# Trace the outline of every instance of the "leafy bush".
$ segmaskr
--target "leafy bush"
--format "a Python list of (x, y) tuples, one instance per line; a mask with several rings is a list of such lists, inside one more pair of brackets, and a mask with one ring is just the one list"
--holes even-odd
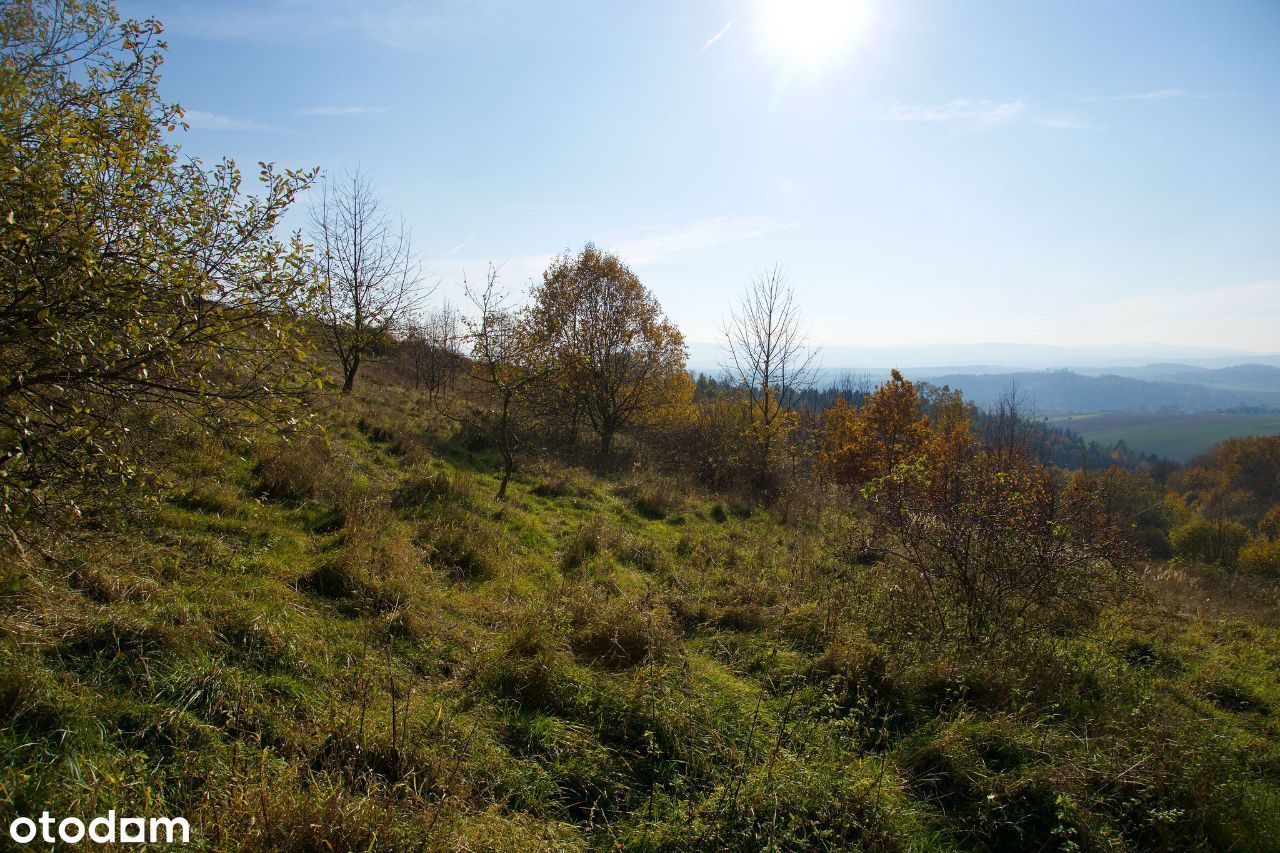
[(1269, 538), (1262, 536), (1258, 536), (1249, 540), (1239, 552), (1238, 560), (1241, 567), (1254, 572), (1275, 576), (1280, 576), (1280, 538)]
[(1230, 567), (1235, 565), (1240, 551), (1249, 540), (1248, 529), (1240, 522), (1227, 518), (1208, 519), (1196, 516), (1171, 531), (1170, 538), (1175, 553), (1183, 557)]

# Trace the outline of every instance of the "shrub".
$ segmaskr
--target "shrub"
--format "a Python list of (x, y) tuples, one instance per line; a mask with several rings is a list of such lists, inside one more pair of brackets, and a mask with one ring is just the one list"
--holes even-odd
[(1171, 531), (1170, 539), (1175, 553), (1183, 557), (1230, 567), (1235, 565), (1240, 551), (1249, 539), (1248, 529), (1242, 523), (1226, 518), (1207, 519), (1197, 516)]
[(269, 450), (258, 466), (258, 480), (260, 492), (279, 500), (303, 501), (317, 498), (332, 456), (324, 440), (319, 436), (291, 441), (282, 441)]
[(932, 608), (932, 629), (939, 637), (957, 636), (972, 645), (1057, 633), (1095, 618), (1104, 607), (1128, 595), (1135, 577), (1136, 550), (1107, 516), (1104, 485), (1080, 475), (1069, 476), (1046, 468), (1028, 453), (1000, 453), (979, 444), (965, 425), (930, 444), (925, 455), (869, 485), (864, 491), (870, 502), (880, 546), (916, 573), (919, 594)]
[(1244, 568), (1261, 574), (1280, 575), (1280, 538), (1270, 539), (1262, 536), (1258, 536), (1250, 540), (1240, 551), (1238, 555), (1239, 564)]

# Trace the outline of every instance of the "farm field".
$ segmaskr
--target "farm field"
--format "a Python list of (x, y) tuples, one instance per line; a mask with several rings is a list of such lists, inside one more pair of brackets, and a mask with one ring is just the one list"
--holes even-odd
[(1159, 413), (1093, 413), (1050, 417), (1049, 423), (1075, 432), (1087, 440), (1110, 446), (1122, 439), (1131, 450), (1154, 454), (1178, 461), (1185, 462), (1203, 453), (1216, 444), (1229, 438), (1253, 435), (1280, 435), (1280, 414), (1264, 415), (1179, 414)]

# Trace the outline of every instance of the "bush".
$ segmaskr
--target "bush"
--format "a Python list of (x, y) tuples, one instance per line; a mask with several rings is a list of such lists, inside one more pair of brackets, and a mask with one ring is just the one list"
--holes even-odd
[(925, 455), (865, 487), (880, 541), (917, 575), (917, 592), (933, 609), (931, 630), (939, 637), (959, 637), (971, 646), (1062, 633), (1095, 618), (1103, 609), (1127, 596), (1135, 579), (1136, 550), (1109, 518), (1103, 485), (1078, 474), (1070, 476), (1045, 467), (1028, 453), (999, 453), (980, 444), (963, 428), (930, 444)]
[(1171, 531), (1170, 539), (1175, 553), (1183, 557), (1229, 567), (1235, 566), (1240, 550), (1249, 540), (1248, 530), (1242, 523), (1226, 518), (1207, 519), (1197, 516)]
[(1259, 536), (1250, 540), (1239, 552), (1238, 559), (1240, 566), (1248, 570), (1262, 574), (1280, 575), (1280, 538), (1274, 539)]

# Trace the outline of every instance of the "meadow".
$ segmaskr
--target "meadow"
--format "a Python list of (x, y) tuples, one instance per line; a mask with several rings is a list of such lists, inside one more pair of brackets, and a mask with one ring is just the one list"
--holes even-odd
[(1052, 425), (1074, 431), (1086, 440), (1109, 446), (1123, 440), (1130, 450), (1159, 456), (1180, 462), (1186, 462), (1208, 451), (1212, 446), (1229, 438), (1256, 435), (1280, 435), (1280, 414), (1262, 415), (1158, 413), (1090, 413), (1051, 417), (1047, 420)]
[(1202, 565), (1154, 563), (1144, 576), (1144, 593), (1104, 614), (1092, 630), (981, 650), (920, 630), (908, 574), (862, 547), (868, 522), (856, 503), (817, 497), (784, 513), (637, 463), (601, 470), (548, 456), (514, 475), (506, 501), (494, 498), (502, 470), (494, 450), (458, 432), (399, 382), (368, 380), (362, 392), (325, 408), (323, 436), (249, 448), (216, 438), (179, 448), (173, 485), (157, 507), (48, 557), (10, 554), (2, 569), (0, 795), (5, 814), (96, 814), (110, 808), (187, 816), (199, 849), (684, 850), (1275, 849), (1280, 833), (1279, 603), (1273, 582)]

